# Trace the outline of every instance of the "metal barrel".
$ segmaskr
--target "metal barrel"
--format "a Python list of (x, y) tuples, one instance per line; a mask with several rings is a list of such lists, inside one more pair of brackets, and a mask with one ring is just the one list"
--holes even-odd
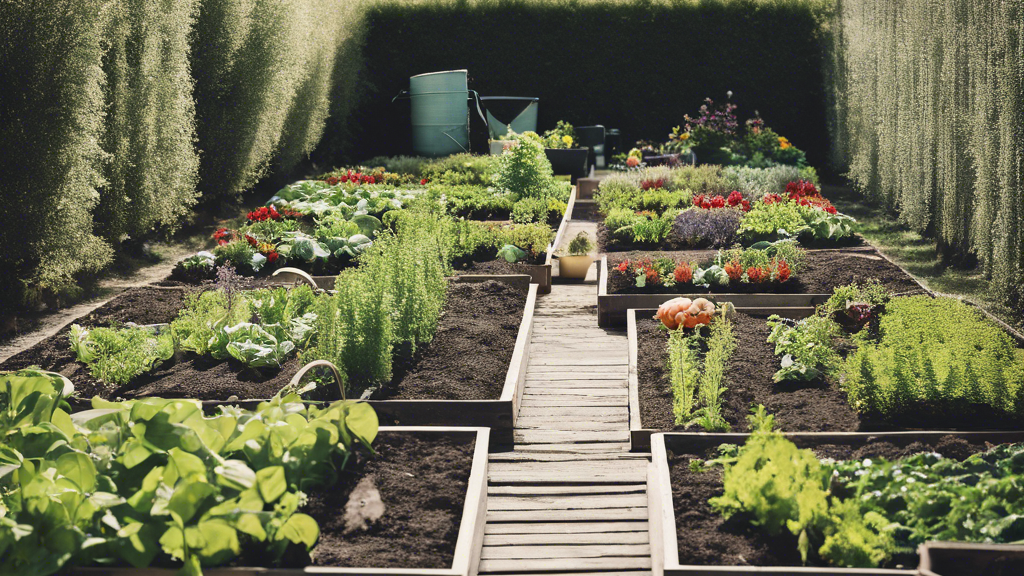
[(417, 155), (429, 157), (440, 157), (469, 150), (469, 118), (467, 70), (454, 70), (417, 75), (410, 78), (411, 117), (413, 148)]

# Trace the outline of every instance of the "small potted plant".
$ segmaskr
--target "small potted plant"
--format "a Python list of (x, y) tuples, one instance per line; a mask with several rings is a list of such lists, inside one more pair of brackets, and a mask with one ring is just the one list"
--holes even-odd
[(545, 153), (552, 167), (555, 174), (570, 175), (575, 179), (587, 176), (587, 169), (589, 149), (584, 147), (575, 147), (578, 143), (573, 126), (565, 121), (559, 121), (555, 129), (546, 131), (541, 137), (545, 146)]
[(585, 279), (590, 267), (595, 259), (591, 253), (596, 247), (585, 231), (581, 231), (577, 236), (570, 241), (566, 253), (559, 256), (559, 275), (563, 278)]

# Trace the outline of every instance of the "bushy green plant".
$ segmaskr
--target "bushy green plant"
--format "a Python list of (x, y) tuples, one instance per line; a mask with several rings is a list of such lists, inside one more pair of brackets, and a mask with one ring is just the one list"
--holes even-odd
[(588, 254), (595, 249), (595, 245), (585, 231), (580, 231), (570, 242), (568, 246), (568, 254), (575, 256)]
[(447, 212), (455, 217), (478, 220), (501, 220), (509, 218), (516, 200), (516, 196), (508, 193), (501, 193), (492, 188), (481, 186), (432, 186), (423, 200), (428, 201), (439, 202), (442, 198)]
[[(722, 173), (730, 188), (740, 191), (747, 198), (755, 200), (769, 193), (784, 194), (787, 183), (802, 180), (802, 171), (797, 167), (784, 165), (767, 168), (758, 168), (743, 166), (729, 166), (723, 169)], [(817, 183), (816, 177), (813, 182)]]
[(545, 131), (542, 137), (545, 147), (555, 149), (567, 149), (575, 147), (577, 143), (574, 127), (569, 123), (563, 120), (558, 120), (555, 128)]
[(777, 315), (771, 315), (767, 323), (771, 330), (767, 342), (775, 345), (775, 356), (781, 356), (781, 368), (772, 376), (776, 383), (787, 381), (810, 381), (825, 375), (830, 375), (841, 365), (841, 358), (834, 348), (834, 339), (840, 335), (840, 327), (828, 316), (812, 316), (795, 323), (789, 323)]
[(527, 224), (535, 222), (544, 222), (547, 220), (548, 206), (548, 201), (543, 198), (523, 198), (515, 203), (511, 213), (511, 220), (516, 223), (523, 224)]
[(797, 237), (806, 230), (807, 226), (801, 207), (793, 203), (785, 202), (766, 203), (759, 200), (744, 216), (740, 226), (740, 232), (751, 238), (766, 239)]
[(91, 375), (104, 383), (120, 386), (126, 385), (137, 376), (152, 370), (162, 362), (170, 359), (174, 353), (174, 341), (170, 333), (155, 334), (150, 330), (138, 327), (102, 328), (86, 329), (77, 324), (72, 324), (69, 336), (71, 348), (76, 355), (77, 360), (88, 365)]
[(849, 302), (859, 302), (874, 306), (886, 304), (891, 296), (884, 286), (877, 281), (840, 286), (833, 289), (833, 293), (821, 308), (821, 313), (830, 316), (838, 312), (845, 311)]
[(181, 572), (201, 576), (203, 567), (229, 564), (242, 554), (243, 542), (258, 545), (269, 565), (277, 561), (294, 545), (307, 552), (316, 544), (321, 530), (313, 518), (299, 512), (307, 492), (332, 486), (344, 465), (360, 445), (369, 449), (379, 429), (375, 411), (366, 403), (338, 402), (322, 409), (301, 403), (296, 395), (261, 403), (254, 411), (223, 407), (215, 416), (205, 416), (198, 401), (151, 398), (127, 402), (93, 401), (94, 409), (69, 417), (60, 383), (46, 374), (24, 372), (0, 376), (0, 426), (4, 447), (0, 459), (5, 469), (0, 496), (0, 562), (13, 573), (46, 575), (77, 566), (128, 564), (139, 569), (152, 565), (182, 565)]
[(639, 213), (626, 209), (617, 208), (612, 210), (605, 219), (605, 226), (611, 230), (614, 236), (622, 242), (633, 243), (659, 243), (667, 238), (674, 221), (670, 214), (660, 217), (650, 213)]
[(911, 416), (923, 410), (934, 413), (962, 415), (971, 411), (971, 404), (987, 404), (998, 412), (1023, 416), (1015, 402), (1024, 384), (1024, 350), (1017, 349), (1010, 337), (978, 312), (962, 302), (946, 297), (911, 296), (891, 299), (879, 323), (879, 337), (877, 342), (862, 332), (855, 352), (847, 360), (843, 368), (844, 384), (853, 405), (859, 412), (877, 414), (889, 419)]
[(517, 140), (499, 157), (498, 167), (493, 179), (494, 183), (500, 190), (518, 195), (521, 199), (530, 198), (547, 198), (558, 184), (553, 178), (551, 164), (547, 159), (543, 147), (536, 138), (523, 137)]
[[(339, 301), (337, 306), (338, 314), (337, 321), (343, 327), (345, 338), (337, 358), (322, 358), (333, 362), (346, 373), (348, 384), (363, 388), (383, 385), (390, 381), (392, 374), (392, 349), (394, 328), (392, 322), (392, 304), (384, 282), (374, 278), (371, 267), (362, 265), (355, 269), (343, 271), (336, 279), (336, 294), (332, 297)], [(310, 360), (321, 358), (312, 353)]]

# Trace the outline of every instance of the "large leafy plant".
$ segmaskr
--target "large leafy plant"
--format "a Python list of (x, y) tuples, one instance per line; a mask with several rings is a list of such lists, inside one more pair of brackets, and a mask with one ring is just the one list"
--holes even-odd
[(832, 373), (839, 367), (841, 360), (832, 343), (840, 335), (840, 328), (831, 318), (817, 315), (795, 322), (789, 322), (776, 315), (768, 317), (768, 325), (771, 329), (767, 342), (775, 345), (775, 354), (781, 357), (781, 368), (772, 376), (776, 383), (786, 381), (810, 381)]
[(181, 566), (180, 575), (198, 575), (203, 567), (221, 565), (237, 559), (247, 545), (259, 545), (262, 562), (272, 566), (291, 545), (311, 549), (320, 535), (315, 520), (299, 511), (307, 491), (330, 486), (358, 446), (369, 448), (377, 433), (377, 416), (368, 404), (341, 401), (322, 409), (302, 404), (295, 395), (262, 403), (254, 412), (229, 407), (212, 417), (205, 416), (198, 401), (153, 399), (117, 403), (94, 400), (94, 409), (71, 416), (61, 402), (69, 393), (57, 379), (44, 373), (24, 372), (0, 376), (0, 430), (4, 441), (0, 451), (0, 559), (7, 575), (50, 575), (67, 566), (126, 563), (139, 568), (172, 562)]
[(162, 362), (173, 357), (175, 347), (172, 334), (168, 332), (157, 334), (152, 330), (140, 327), (100, 328), (87, 329), (77, 324), (73, 324), (70, 329), (69, 339), (72, 351), (76, 354), (76, 358), (89, 366), (92, 376), (105, 383), (117, 385), (125, 385), (135, 377), (152, 370)]

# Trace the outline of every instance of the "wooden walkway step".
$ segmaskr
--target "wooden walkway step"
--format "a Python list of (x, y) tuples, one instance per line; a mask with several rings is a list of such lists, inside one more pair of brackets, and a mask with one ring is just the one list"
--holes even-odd
[(595, 284), (557, 285), (537, 303), (524, 392), (514, 434), (514, 450), (490, 454), (487, 514), (480, 573), (507, 576), (538, 574), (566, 576), (650, 576), (651, 556), (648, 528), (646, 477), (648, 456), (629, 452), (627, 339), (624, 333), (597, 328)]

